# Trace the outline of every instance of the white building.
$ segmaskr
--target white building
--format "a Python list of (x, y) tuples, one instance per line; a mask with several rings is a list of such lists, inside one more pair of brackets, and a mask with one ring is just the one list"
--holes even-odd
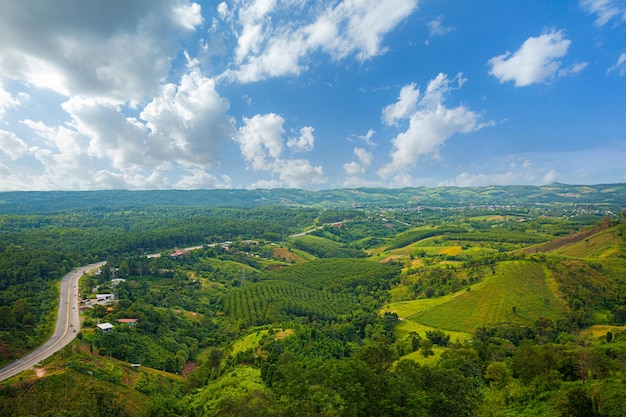
[(101, 334), (102, 333), (107, 333), (112, 331), (114, 327), (112, 324), (107, 322), (107, 323), (98, 324), (97, 326)]

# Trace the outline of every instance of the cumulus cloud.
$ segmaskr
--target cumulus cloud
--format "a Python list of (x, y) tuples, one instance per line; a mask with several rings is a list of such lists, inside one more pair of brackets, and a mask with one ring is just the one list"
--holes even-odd
[(358, 61), (364, 61), (385, 52), (382, 42), (384, 36), (415, 10), (418, 0), (365, 0), (361, 1), (347, 0), (338, 3), (329, 1), (306, 6), (299, 2), (289, 2), (279, 3), (273, 0), (256, 0), (242, 7), (236, 17), (227, 13), (227, 7), (220, 4), (221, 16), (226, 22), (231, 24), (231, 30), (238, 35), (237, 47), (235, 51), (235, 66), (222, 75), (246, 84), (271, 77), (290, 75), (297, 75), (308, 67), (307, 57), (314, 52), (324, 52), (337, 61), (353, 55)]
[(525, 164), (519, 165), (513, 164), (509, 170), (502, 172), (473, 174), (466, 172), (459, 174), (452, 183), (446, 185), (452, 185), (464, 187), (476, 187), (494, 185), (534, 184), (532, 183), (546, 184), (554, 182), (559, 179), (559, 175), (557, 171), (553, 169), (537, 168), (526, 162)]
[[(282, 137), (284, 133), (284, 119), (279, 115), (271, 113), (259, 115), (243, 119), (244, 125), (240, 127), (235, 139), (239, 144), (242, 156), (254, 171), (266, 171), (278, 176), (281, 182), (271, 182), (276, 185), (300, 188), (310, 188), (315, 185), (324, 183), (327, 179), (324, 174), (322, 166), (313, 166), (307, 159), (285, 159), (281, 156), (285, 148), (284, 142)], [(304, 147), (311, 150), (313, 146), (312, 133), (314, 128), (306, 127), (301, 130), (301, 136), (288, 147), (296, 151), (302, 151)], [(254, 188), (262, 187), (270, 183), (266, 182), (256, 182)]]
[(581, 0), (581, 4), (584, 10), (591, 14), (597, 15), (595, 23), (599, 26), (603, 26), (614, 18), (616, 18), (622, 21), (626, 21), (626, 6), (620, 0)]
[(221, 180), (201, 169), (191, 169), (188, 175), (185, 175), (173, 186), (178, 189), (203, 189), (226, 188), (232, 188), (232, 179), (226, 175), (221, 175)]
[(73, 119), (72, 125), (76, 131), (88, 138), (90, 155), (99, 158), (107, 158), (115, 168), (120, 170), (147, 169), (164, 164), (177, 163), (184, 167), (207, 167), (219, 160), (219, 155), (222, 144), (234, 132), (233, 121), (227, 114), (229, 103), (216, 92), (214, 81), (201, 75), (197, 68), (192, 68), (189, 72), (183, 74), (178, 84), (169, 83), (162, 86), (158, 95), (144, 107), (137, 118), (128, 117), (124, 115), (119, 107), (107, 101), (78, 97), (74, 97), (63, 104), (63, 108)]
[(19, 93), (15, 95), (4, 89), (2, 84), (0, 84), (0, 119), (7, 109), (16, 107), (20, 106), (22, 102), (28, 98), (28, 95), (25, 93)]
[(624, 53), (621, 53), (617, 60), (616, 64), (610, 67), (607, 71), (607, 73), (615, 72), (620, 76), (624, 76), (626, 73), (626, 52), (622, 52)]
[(79, 0), (62, 0), (53, 2), (4, 3), (0, 18), (0, 78), (25, 81), (34, 86), (51, 90), (66, 97), (77, 95), (88, 95), (112, 98), (120, 102), (140, 103), (146, 95), (152, 93), (156, 85), (167, 77), (171, 59), (175, 57), (180, 48), (178, 35), (189, 31), (202, 22), (199, 5), (185, 0), (139, 0), (131, 2), (87, 2)]
[(349, 163), (344, 164), (343, 168), (348, 176), (357, 176), (365, 174), (367, 167), (372, 163), (373, 159), (373, 155), (364, 148), (355, 147), (353, 152), (358, 161), (353, 161)]
[(0, 130), (0, 149), (10, 156), (14, 160), (31, 152), (30, 151), (28, 146), (22, 139), (18, 137), (12, 132)]
[[(220, 159), (220, 150), (225, 140), (234, 133), (234, 121), (227, 113), (230, 104), (216, 92), (214, 80), (203, 76), (193, 64), (176, 84), (172, 83), (163, 84), (158, 95), (138, 111), (140, 117), (128, 117), (115, 101), (106, 98), (74, 96), (62, 104), (62, 108), (71, 118), (70, 122), (59, 126), (49, 126), (40, 121), (26, 120), (22, 123), (31, 129), (36, 146), (28, 146), (22, 139), (6, 134), (0, 139), (15, 158), (29, 153), (39, 162), (42, 172), (30, 186), (25, 183), (24, 188), (63, 189), (125, 188), (170, 188), (174, 186), (185, 188), (222, 187), (232, 183), (227, 179), (213, 177), (205, 171)], [(169, 175), (182, 176), (178, 182), (171, 182)]]
[(420, 97), (419, 89), (413, 83), (402, 88), (397, 102), (384, 108), (382, 112), (384, 122), (389, 125), (393, 125), (402, 119), (408, 120), (408, 128), (392, 139), (391, 161), (377, 172), (384, 179), (394, 176), (395, 183), (407, 184), (411, 182), (410, 175), (405, 171), (416, 164), (420, 158), (426, 156), (437, 157), (439, 149), (448, 138), (459, 133), (469, 133), (494, 124), (490, 122), (482, 122), (479, 114), (462, 105), (452, 108), (445, 106), (445, 100), (449, 92), (456, 88), (460, 88), (465, 80), (460, 74), (451, 80), (444, 74), (440, 73), (437, 77), (430, 81), (424, 94)]
[(514, 80), (515, 86), (519, 87), (548, 81), (561, 76), (576, 74), (582, 70), (588, 64), (584, 63), (578, 63), (564, 70), (560, 70), (563, 63), (559, 60), (566, 55), (571, 42), (563, 36), (562, 31), (552, 31), (536, 37), (529, 37), (515, 53), (508, 52), (490, 59), (488, 63), (491, 67), (489, 73), (495, 77), (502, 83)]
[(311, 127), (305, 127), (300, 130), (300, 136), (296, 138), (290, 138), (287, 143), (287, 145), (292, 151), (297, 152), (306, 152), (311, 151), (314, 147), (314, 134), (313, 136), (314, 129)]
[(382, 119), (385, 124), (390, 125), (396, 125), (399, 120), (408, 119), (415, 112), (418, 101), (419, 100), (420, 92), (415, 83), (412, 83), (401, 88), (398, 100), (397, 102), (384, 108), (382, 112)]

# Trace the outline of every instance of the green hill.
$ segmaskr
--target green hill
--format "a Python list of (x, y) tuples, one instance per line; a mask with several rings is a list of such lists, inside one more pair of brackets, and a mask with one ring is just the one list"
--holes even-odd
[(180, 391), (183, 385), (183, 377), (143, 367), (136, 368), (115, 359), (74, 351), (79, 348), (79, 343), (73, 342), (72, 349), (68, 348), (44, 362), (43, 366), (27, 371), (0, 383), (0, 416), (92, 416), (96, 415), (123, 416), (145, 415), (146, 410), (150, 407), (151, 397), (157, 394), (164, 397)]
[(552, 252), (553, 253), (571, 257), (586, 258), (604, 258), (612, 255), (616, 253), (615, 243), (617, 243), (618, 239), (615, 228), (609, 228), (557, 249)]
[(437, 305), (413, 316), (409, 319), (422, 324), (437, 328), (467, 332), (473, 332), (479, 327), (497, 323), (507, 322), (525, 324), (530, 324), (539, 317), (560, 318), (565, 311), (565, 304), (552, 290), (555, 286), (541, 264), (529, 261), (508, 261), (499, 263), (493, 275), (487, 277), (481, 282), (471, 287), (471, 291), (460, 292), (456, 296), (445, 302)]

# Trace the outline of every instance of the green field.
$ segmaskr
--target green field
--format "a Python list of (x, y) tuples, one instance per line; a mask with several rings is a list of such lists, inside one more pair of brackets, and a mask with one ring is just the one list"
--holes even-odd
[(614, 252), (614, 245), (616, 241), (615, 232), (613, 228), (609, 228), (601, 231), (585, 239), (568, 245), (555, 250), (552, 252), (561, 255), (582, 258), (601, 258), (613, 252)]
[(479, 327), (491, 324), (506, 322), (526, 324), (530, 324), (539, 317), (546, 317), (554, 319), (560, 317), (565, 310), (564, 304), (549, 288), (543, 266), (529, 261), (507, 261), (499, 264), (495, 274), (486, 278), (481, 282), (471, 287), (471, 291), (467, 291), (415, 314), (409, 319), (418, 323), (439, 329), (473, 333)]

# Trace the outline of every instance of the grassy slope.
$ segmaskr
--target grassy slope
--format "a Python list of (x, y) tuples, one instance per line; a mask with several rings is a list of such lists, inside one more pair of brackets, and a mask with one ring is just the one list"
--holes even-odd
[[(409, 319), (418, 323), (437, 328), (463, 332), (472, 332), (479, 327), (494, 323), (506, 322), (521, 323), (530, 323), (540, 317), (558, 318), (565, 310), (564, 303), (551, 291), (542, 265), (528, 261), (510, 261), (499, 264), (495, 274), (474, 285), (470, 292), (460, 293), (454, 297), (414, 315)], [(515, 305), (516, 313), (512, 312)]]
[(45, 412), (49, 415), (68, 415), (77, 416), (112, 413), (123, 410), (132, 416), (139, 415), (145, 412), (149, 394), (158, 392), (164, 395), (178, 390), (183, 381), (183, 377), (143, 367), (135, 369), (128, 364), (111, 358), (88, 354), (86, 347), (74, 342), (71, 346), (56, 354), (41, 367), (27, 371), (0, 383), (0, 415), (41, 415)]
[(588, 237), (552, 251), (554, 253), (566, 256), (584, 258), (603, 258), (615, 252), (614, 244), (616, 240), (614, 227), (609, 229), (606, 229)]

